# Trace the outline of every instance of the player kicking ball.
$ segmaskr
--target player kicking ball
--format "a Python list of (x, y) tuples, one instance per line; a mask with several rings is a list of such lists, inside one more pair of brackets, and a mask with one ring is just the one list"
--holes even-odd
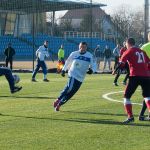
[(6, 78), (9, 84), (10, 90), (10, 91), (12, 94), (17, 92), (21, 90), (23, 88), (21, 87), (15, 86), (15, 82), (14, 78), (12, 74), (12, 72), (9, 68), (1, 67), (0, 68), (0, 75), (5, 75)]
[[(64, 77), (65, 75), (65, 73), (68, 69), (68, 82), (66, 86), (57, 99), (53, 104), (55, 111), (59, 111), (60, 107), (66, 103), (79, 89), (81, 85), (82, 84), (85, 77), (86, 73), (91, 74), (93, 73), (92, 68), (93, 70), (93, 55), (89, 52), (87, 52), (87, 43), (85, 42), (81, 42), (79, 45), (79, 50), (71, 53), (66, 62), (63, 68), (62, 69), (61, 75)], [(70, 65), (70, 69), (69, 67)]]

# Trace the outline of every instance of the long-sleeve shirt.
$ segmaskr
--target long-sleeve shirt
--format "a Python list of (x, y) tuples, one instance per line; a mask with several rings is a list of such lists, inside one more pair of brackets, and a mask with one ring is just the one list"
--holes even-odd
[(58, 60), (64, 60), (64, 49), (60, 48), (58, 52)]
[(105, 58), (107, 58), (107, 59), (111, 58), (112, 53), (110, 49), (109, 48), (105, 48), (103, 53)]
[(12, 58), (15, 54), (15, 50), (11, 47), (7, 47), (9, 48), (6, 48), (4, 52), (5, 56), (9, 59), (13, 59)]
[(76, 52), (72, 52), (66, 61), (66, 62), (62, 70), (66, 71), (67, 69), (68, 71), (68, 76), (71, 77), (72, 77), (81, 82), (83, 82), (84, 79), (87, 71), (89, 67), (92, 69), (94, 68), (93, 59), (93, 55), (89, 52), (87, 52), (83, 54), (80, 53), (80, 51), (74, 51)]
[(45, 59), (45, 57), (49, 57), (48, 48), (47, 48), (43, 45), (44, 46), (40, 46), (39, 48), (36, 52), (37, 59), (38, 58), (41, 60), (39, 61), (44, 61)]

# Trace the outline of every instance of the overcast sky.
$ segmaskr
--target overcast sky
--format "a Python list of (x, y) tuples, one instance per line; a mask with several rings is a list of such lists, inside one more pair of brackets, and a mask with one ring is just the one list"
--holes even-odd
[[(102, 7), (101, 8), (106, 11), (106, 13), (111, 15), (113, 12), (113, 10), (117, 9), (118, 7), (124, 4), (130, 5), (131, 8), (136, 9), (144, 7), (144, 1), (146, 0), (92, 0), (93, 2), (105, 4), (108, 6)], [(56, 17), (60, 17), (61, 15), (61, 17), (67, 12), (65, 11), (60, 11), (62, 12), (57, 12), (56, 15)], [(88, 2), (89, 1), (90, 3), (90, 0), (78, 0), (80, 1), (84, 1)]]
[(105, 4), (108, 6), (102, 8), (109, 14), (110, 14), (114, 11), (112, 10), (120, 6), (121, 5), (126, 4), (131, 6), (131, 8), (135, 9), (136, 8), (140, 8), (144, 7), (144, 1), (146, 0), (93, 0), (93, 2), (95, 2)]

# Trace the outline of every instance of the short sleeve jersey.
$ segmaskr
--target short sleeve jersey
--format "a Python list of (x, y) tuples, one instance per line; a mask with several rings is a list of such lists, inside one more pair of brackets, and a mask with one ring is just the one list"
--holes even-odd
[(150, 77), (150, 74), (148, 70), (148, 65), (149, 61), (150, 61), (145, 52), (144, 53), (141, 49), (134, 47), (133, 47), (129, 49), (124, 52), (120, 60), (123, 64), (124, 63), (128, 62), (130, 71), (130, 76), (137, 76)]

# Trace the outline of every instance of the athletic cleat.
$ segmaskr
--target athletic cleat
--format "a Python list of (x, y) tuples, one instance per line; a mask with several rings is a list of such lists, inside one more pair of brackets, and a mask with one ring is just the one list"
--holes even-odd
[(149, 117), (145, 117), (145, 121), (150, 121), (150, 117), (148, 116)]
[(147, 117), (143, 116), (139, 116), (139, 121), (150, 121), (150, 117), (149, 116)]
[(43, 79), (44, 82), (49, 82), (49, 80), (47, 79)]
[(55, 108), (55, 111), (59, 111), (60, 107), (59, 103)]
[(35, 78), (32, 78), (31, 81), (33, 82), (37, 82)]
[(144, 121), (145, 120), (145, 116), (139, 116), (138, 120), (139, 118), (139, 121)]
[(54, 103), (53, 105), (55, 110), (55, 111), (59, 111), (60, 105), (59, 106), (60, 100), (58, 98)]
[(132, 118), (127, 118), (127, 120), (123, 121), (123, 124), (127, 124), (133, 122), (134, 122), (134, 117), (130, 117)]
[(114, 82), (113, 85), (118, 86), (119, 86), (117, 82)]
[(23, 88), (21, 87), (14, 87), (14, 88), (11, 92), (12, 94), (21, 90)]
[(59, 104), (60, 100), (59, 99), (55, 100), (55, 102), (53, 104), (54, 108)]

